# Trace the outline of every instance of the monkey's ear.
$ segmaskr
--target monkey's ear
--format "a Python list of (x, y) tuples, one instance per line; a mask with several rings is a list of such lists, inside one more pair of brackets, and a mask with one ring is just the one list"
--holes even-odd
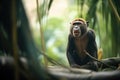
[(89, 26), (89, 21), (86, 21), (87, 27)]

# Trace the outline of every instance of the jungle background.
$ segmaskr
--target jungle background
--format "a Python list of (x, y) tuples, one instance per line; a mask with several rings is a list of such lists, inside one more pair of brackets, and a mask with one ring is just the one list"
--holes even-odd
[(119, 14), (120, 12), (119, 1), (115, 0), (41, 0), (39, 1), (39, 5), (40, 17), (41, 25), (39, 25), (39, 22), (36, 9), (36, 3), (35, 1), (23, 0), (26, 8), (31, 25), (31, 29), (33, 33), (34, 39), (39, 49), (40, 49), (41, 45), (40, 36), (40, 28), (41, 26), (43, 30), (44, 40), (45, 53), (56, 60), (62, 63), (63, 64), (68, 64), (66, 56), (66, 50), (68, 37), (70, 26), (70, 22), (76, 18), (83, 18), (88, 21), (89, 21), (89, 27), (95, 30), (96, 36), (96, 40), (98, 49), (102, 50), (102, 58), (115, 57), (119, 57), (120, 53), (120, 42), (119, 38), (120, 34), (119, 30), (120, 22)]
[[(120, 16), (119, 18), (120, 12), (120, 1), (118, 0), (30, 0), (0, 0), (0, 79), (8, 80), (14, 80), (12, 79), (19, 80), (53, 80), (76, 79), (88, 79), (86, 80), (92, 79), (90, 80), (102, 79), (119, 80), (120, 76), (119, 75), (120, 73), (119, 68), (120, 58), (119, 60), (120, 55), (120, 51), (119, 46), (120, 48), (120, 42), (119, 38), (120, 34), (119, 30), (120, 22)], [(66, 52), (68, 37), (70, 26), (70, 22), (76, 18), (80, 18), (79, 17), (83, 18), (88, 21), (89, 21), (89, 27), (95, 30), (97, 46), (98, 48), (102, 53), (102, 59), (108, 58), (115, 57), (114, 59), (106, 60), (107, 62), (106, 63), (116, 67), (114, 68), (119, 70), (117, 70), (109, 72), (95, 72), (91, 75), (91, 71), (88, 71), (84, 74), (78, 72), (78, 74), (74, 73), (71, 73), (71, 69), (68, 68), (70, 68), (67, 60), (66, 56)], [(64, 75), (64, 68), (63, 70), (62, 77), (60, 72), (59, 71), (60, 68), (58, 67), (58, 71), (55, 70), (51, 71), (48, 70), (47, 66), (51, 66), (52, 65), (58, 65), (64, 67), (68, 75)], [(101, 66), (105, 68), (109, 66)], [(69, 76), (70, 73), (74, 75)], [(86, 74), (90, 74), (90, 75), (86, 75)], [(75, 76), (77, 75), (78, 77)]]

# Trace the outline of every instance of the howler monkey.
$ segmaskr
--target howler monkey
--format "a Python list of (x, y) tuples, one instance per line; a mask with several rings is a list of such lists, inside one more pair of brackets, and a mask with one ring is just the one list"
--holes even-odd
[(77, 18), (79, 19), (76, 19), (70, 23), (71, 25), (70, 29), (70, 33), (68, 37), (67, 53), (67, 55), (68, 61), (71, 67), (76, 67), (81, 66), (87, 64), (88, 64), (94, 60), (91, 58), (86, 54), (85, 54), (86, 52), (90, 54), (92, 56), (96, 58), (98, 57), (97, 54), (97, 48), (95, 38), (95, 34), (93, 30), (92, 29), (88, 29), (88, 22), (87, 22), (83, 19), (81, 18)]

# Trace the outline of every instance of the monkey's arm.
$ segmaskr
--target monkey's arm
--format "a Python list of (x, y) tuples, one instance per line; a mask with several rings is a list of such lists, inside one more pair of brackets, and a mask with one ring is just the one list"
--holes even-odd
[(89, 30), (88, 33), (89, 40), (88, 45), (87, 52), (92, 56), (96, 58), (98, 58), (97, 51), (97, 47), (95, 39), (95, 34), (93, 30)]
[(75, 62), (72, 55), (73, 53), (73, 41), (71, 36), (70, 34), (68, 38), (67, 51), (67, 55), (68, 61), (71, 67), (73, 64), (75, 64)]

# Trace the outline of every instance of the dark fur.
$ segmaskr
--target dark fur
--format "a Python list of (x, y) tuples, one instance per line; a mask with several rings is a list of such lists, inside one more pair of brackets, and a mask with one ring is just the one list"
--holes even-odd
[[(72, 31), (73, 25), (71, 25), (71, 28), (70, 33), (68, 37), (68, 41), (67, 52), (67, 56), (70, 66), (77, 66), (75, 65), (81, 66), (93, 61), (93, 59), (92, 59), (88, 56), (85, 54), (87, 56), (83, 56), (82, 58), (82, 54), (80, 58), (80, 55), (81, 54), (79, 54), (75, 44), (75, 39), (77, 39), (73, 36)], [(85, 33), (86, 35), (84, 36), (86, 36), (88, 40), (87, 39), (87, 44), (85, 50), (92, 56), (96, 58), (98, 57), (97, 54), (97, 48), (95, 39), (95, 35), (94, 31), (90, 29), (91, 30), (87, 30), (87, 25), (82, 25), (81, 28), (81, 32), (82, 30), (81, 35), (82, 37)]]

